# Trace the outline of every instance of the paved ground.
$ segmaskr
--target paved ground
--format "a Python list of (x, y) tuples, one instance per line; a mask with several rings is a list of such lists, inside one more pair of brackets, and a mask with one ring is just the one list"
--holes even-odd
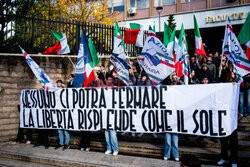
[[(173, 161), (166, 161), (158, 159), (146, 158), (129, 156), (119, 155), (116, 158), (112, 155), (105, 155), (104, 153), (96, 152), (87, 152), (74, 149), (69, 149), (64, 151), (61, 149), (55, 150), (53, 146), (46, 150), (41, 146), (34, 148), (33, 145), (28, 145), (22, 144), (16, 145), (12, 145), (8, 143), (0, 143), (0, 165), (21, 167), (26, 166), (30, 167), (31, 166), (39, 166), (37, 164), (42, 164), (41, 167), (46, 166), (52, 165), (67, 166), (71, 165), (76, 166), (101, 166), (130, 167), (159, 167), (163, 166), (172, 167), (179, 167), (181, 163)], [(21, 160), (25, 160), (25, 162), (19, 161)]]

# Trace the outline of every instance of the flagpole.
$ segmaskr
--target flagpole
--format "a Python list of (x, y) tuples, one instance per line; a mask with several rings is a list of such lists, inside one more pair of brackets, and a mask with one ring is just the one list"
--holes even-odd
[(220, 65), (221, 68), (219, 70), (219, 77), (220, 79), (222, 68), (222, 66), (223, 54), (222, 55)]
[[(188, 55), (188, 59), (187, 60), (188, 64), (189, 74), (191, 73), (191, 69), (190, 65), (189, 54)], [(189, 76), (188, 75), (188, 77), (189, 77)]]
[(70, 57), (68, 57), (68, 58), (72, 64), (75, 69), (75, 65), (72, 61)]
[(139, 61), (137, 54), (136, 52), (136, 57), (138, 64), (140, 68), (140, 77), (142, 72), (143, 69), (140, 64)]

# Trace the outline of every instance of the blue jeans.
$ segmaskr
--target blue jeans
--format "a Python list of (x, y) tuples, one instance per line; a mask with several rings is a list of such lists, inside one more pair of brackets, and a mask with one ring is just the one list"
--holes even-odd
[[(249, 88), (246, 92), (240, 92), (239, 102), (240, 100), (239, 104), (240, 108), (240, 114), (242, 114), (243, 116), (244, 110), (244, 104), (246, 107), (248, 117), (250, 114), (250, 90)], [(245, 101), (244, 94), (245, 93), (246, 93), (246, 99)], [(245, 104), (246, 102), (246, 106)]]
[[(58, 129), (59, 139), (59, 144), (62, 145), (69, 145), (70, 136), (68, 131), (63, 129)], [(64, 138), (64, 134), (65, 136), (65, 141)], [(64, 140), (64, 144), (63, 142)]]
[(244, 115), (242, 114), (244, 114), (244, 92), (240, 92), (239, 99), (239, 105), (240, 109), (239, 107), (240, 111), (239, 110), (240, 114)]
[(165, 133), (164, 138), (165, 136), (165, 144), (164, 157), (169, 158), (170, 158), (171, 144), (172, 146), (172, 154), (173, 158), (179, 158), (178, 147), (178, 134), (174, 133)]
[(105, 130), (105, 137), (107, 145), (107, 151), (112, 151), (113, 149), (113, 152), (117, 152), (119, 151), (118, 148), (118, 144), (116, 131)]

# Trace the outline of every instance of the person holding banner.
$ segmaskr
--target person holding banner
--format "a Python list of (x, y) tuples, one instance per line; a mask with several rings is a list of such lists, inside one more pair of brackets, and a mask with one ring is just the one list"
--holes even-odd
[[(68, 131), (64, 129), (58, 129), (59, 139), (59, 145), (58, 145), (54, 148), (57, 149), (63, 146), (64, 146), (63, 149), (64, 150), (69, 148), (69, 145), (70, 135)], [(57, 87), (59, 88), (63, 88), (63, 81), (61, 80), (57, 80)], [(72, 77), (74, 80), (74, 76), (70, 75), (70, 81)], [(65, 136), (65, 141), (64, 138), (64, 134)], [(68, 87), (70, 84), (69, 82)], [(63, 142), (64, 139), (64, 144)]]
[[(166, 160), (170, 159), (170, 154), (171, 148), (172, 146), (172, 155), (175, 161), (179, 161), (178, 144), (178, 134), (176, 133), (170, 133), (166, 132), (164, 135), (165, 142), (164, 155), (163, 159)], [(174, 71), (170, 76), (171, 81), (171, 85), (179, 85), (183, 84), (178, 80), (178, 77), (176, 73)]]
[[(222, 137), (220, 138), (221, 148), (220, 158), (222, 158), (216, 163), (219, 165), (224, 165), (229, 163), (229, 161), (231, 162), (232, 166), (233, 167), (237, 167), (238, 148), (238, 136), (237, 129), (233, 131), (232, 134), (226, 137)], [(231, 70), (229, 65), (225, 71), (224, 76), (225, 74), (225, 77), (221, 76), (225, 79), (221, 81), (227, 82), (231, 82), (234, 84), (236, 84), (237, 80), (237, 78), (234, 72), (232, 72), (232, 68)], [(228, 151), (230, 151), (230, 156), (228, 155)], [(241, 117), (238, 117), (238, 121), (240, 118)]]
[[(46, 129), (38, 129), (38, 139), (37, 144), (36, 144), (32, 147), (37, 147), (43, 144), (45, 147), (45, 149), (48, 149), (49, 148), (48, 141), (48, 130)], [(42, 86), (42, 88), (45, 92), (45, 86)]]
[(166, 132), (164, 135), (165, 142), (164, 155), (163, 159), (166, 160), (170, 159), (170, 154), (171, 148), (172, 146), (172, 155), (175, 161), (179, 161), (178, 145), (178, 134), (176, 133), (170, 133)]
[[(24, 128), (20, 128), (20, 127), (19, 125), (17, 137), (15, 141), (10, 144), (14, 145), (19, 144), (20, 141), (21, 143), (24, 138)], [(26, 129), (27, 132), (26, 133), (27, 140), (26, 144), (28, 145), (31, 144), (32, 136), (32, 129)], [(18, 109), (19, 115), (20, 113), (20, 102), (17, 107)]]
[[(105, 130), (105, 136), (107, 147), (107, 151), (106, 149), (105, 154), (111, 154), (113, 149), (113, 155), (116, 156), (117, 156), (119, 151), (118, 146), (117, 134), (116, 131), (112, 130)], [(118, 80), (116, 72), (115, 73), (113, 70), (112, 75), (115, 78), (108, 77), (107, 82), (107, 86), (112, 86), (110, 87), (116, 86), (120, 86), (120, 82)], [(116, 79), (116, 82), (114, 82), (114, 79)], [(112, 83), (114, 84), (111, 84)]]

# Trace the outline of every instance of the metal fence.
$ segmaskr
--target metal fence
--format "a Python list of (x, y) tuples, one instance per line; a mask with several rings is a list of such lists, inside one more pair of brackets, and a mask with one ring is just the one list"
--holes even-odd
[[(96, 49), (99, 54), (104, 55), (111, 55), (113, 48), (114, 26), (111, 26), (84, 22), (72, 21), (60, 18), (53, 20), (49, 20), (45, 18), (41, 17), (30, 17), (14, 16), (2, 15), (0, 18), (0, 52), (5, 53), (21, 53), (17, 45), (21, 45), (28, 53), (41, 53), (45, 51), (49, 47), (54, 46), (57, 41), (53, 35), (50, 30), (61, 32), (66, 34), (71, 51), (70, 55), (71, 54), (77, 54), (79, 46), (81, 33), (82, 28), (85, 31), (87, 38), (91, 37)], [(142, 49), (131, 45), (126, 45), (126, 52), (128, 56), (135, 56), (140, 53), (141, 50)], [(126, 28), (120, 27), (123, 36)], [(144, 37), (145, 42), (147, 32), (145, 32)]]

